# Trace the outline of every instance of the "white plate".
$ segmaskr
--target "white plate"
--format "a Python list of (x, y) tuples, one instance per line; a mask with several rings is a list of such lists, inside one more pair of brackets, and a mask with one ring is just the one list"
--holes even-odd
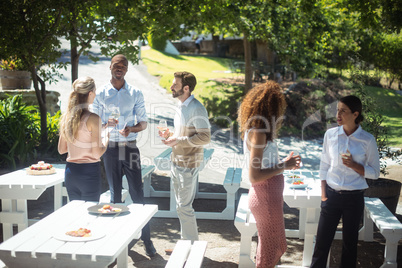
[(287, 174), (286, 176), (285, 174), (286, 182), (286, 183), (291, 184), (294, 182), (292, 181), (300, 180), (304, 182), (306, 179), (307, 178), (303, 175), (295, 174), (294, 175), (300, 177), (298, 178), (292, 178), (289, 176), (293, 176), (293, 174)]
[(91, 230), (92, 235), (88, 237), (75, 237), (67, 235), (66, 236), (66, 232), (71, 231), (76, 229), (70, 229), (60, 232), (59, 232), (53, 235), (54, 238), (58, 240), (69, 242), (83, 242), (96, 240), (104, 237), (106, 233), (98, 231), (93, 231)]
[(291, 190), (292, 189), (304, 189), (308, 187), (308, 186), (307, 182), (306, 184), (292, 185), (294, 184), (290, 185)]

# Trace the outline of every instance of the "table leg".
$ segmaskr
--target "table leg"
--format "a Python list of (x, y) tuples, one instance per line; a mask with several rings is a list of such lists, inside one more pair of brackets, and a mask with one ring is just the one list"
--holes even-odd
[(304, 239), (305, 233), (305, 226), (307, 221), (306, 220), (307, 209), (305, 208), (300, 208), (299, 211), (299, 239)]
[(124, 249), (123, 250), (118, 256), (117, 259), (117, 268), (127, 268), (128, 266), (128, 247)]
[(61, 183), (54, 186), (54, 209), (55, 211), (60, 208), (62, 207), (62, 183)]
[(19, 199), (15, 202), (17, 202), (17, 212), (22, 213), (22, 222), (19, 222), (18, 225), (18, 232), (20, 232), (28, 227), (28, 215), (27, 200), (23, 199)]
[(314, 247), (314, 238), (316, 234), (318, 225), (318, 220), (317, 214), (320, 210), (317, 208), (307, 208), (306, 211), (306, 218), (305, 233), (304, 240), (303, 261), (303, 266), (310, 266), (312, 260), (312, 256)]
[(2, 211), (0, 214), (0, 222), (2, 223), (3, 227), (3, 241), (4, 241), (13, 236), (13, 224), (6, 220), (6, 223), (4, 220), (2, 216), (4, 215), (4, 216), (8, 214), (13, 212), (12, 200), (8, 199), (2, 199)]
[(170, 181), (170, 212), (176, 212), (176, 200), (175, 193), (173, 185), (173, 181), (171, 179)]

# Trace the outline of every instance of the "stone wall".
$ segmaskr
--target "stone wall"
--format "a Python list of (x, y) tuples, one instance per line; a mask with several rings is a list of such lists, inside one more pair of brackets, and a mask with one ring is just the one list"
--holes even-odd
[[(9, 95), (13, 96), (18, 94), (22, 94), (22, 98), (24, 102), (30, 105), (34, 105), (38, 106), (38, 103), (34, 88), (25, 90), (23, 89), (21, 90), (0, 90), (0, 98), (1, 100), (6, 99), (8, 94)], [(48, 112), (52, 115), (53, 115), (58, 111), (60, 110), (60, 100), (59, 102), (60, 93), (59, 93), (55, 91), (46, 91), (46, 104)]]

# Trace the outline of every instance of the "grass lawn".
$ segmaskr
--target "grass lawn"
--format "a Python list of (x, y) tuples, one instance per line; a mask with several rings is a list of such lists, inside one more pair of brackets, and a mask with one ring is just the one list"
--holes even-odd
[[(170, 87), (173, 80), (173, 73), (177, 71), (188, 71), (194, 74), (197, 79), (197, 86), (193, 94), (202, 101), (210, 113), (210, 117), (213, 119), (220, 115), (225, 116), (230, 115), (233, 120), (236, 118), (237, 102), (241, 97), (241, 89), (225, 84), (219, 83), (213, 80), (217, 78), (236, 78), (239, 74), (229, 73), (232, 59), (227, 59), (214, 57), (194, 56), (187, 56), (183, 55), (175, 56), (151, 49), (147, 50), (142, 50), (142, 60), (146, 65), (150, 74), (160, 77), (160, 85), (170, 92)], [(396, 94), (394, 90), (367, 86), (366, 88), (371, 96), (378, 100), (379, 107), (381, 107), (385, 125), (388, 126), (390, 146), (402, 148), (402, 96)]]
[(373, 87), (367, 86), (365, 88), (370, 96), (374, 98), (378, 101), (378, 105), (381, 109), (381, 112), (384, 117), (384, 124), (388, 127), (390, 147), (395, 147), (402, 148), (402, 96), (397, 94), (394, 90), (386, 89), (377, 87)]
[(175, 56), (152, 49), (146, 50), (142, 50), (142, 60), (146, 65), (150, 74), (160, 77), (160, 85), (169, 92), (174, 77), (173, 76), (174, 72), (179, 71), (187, 71), (193, 73), (197, 79), (197, 85), (194, 94), (197, 98), (200, 95), (207, 95), (213, 92), (209, 92), (213, 83), (210, 81), (215, 78), (223, 78), (227, 77), (230, 78), (236, 75), (230, 72), (230, 64), (232, 60), (223, 58), (198, 56), (191, 56), (181, 55)]

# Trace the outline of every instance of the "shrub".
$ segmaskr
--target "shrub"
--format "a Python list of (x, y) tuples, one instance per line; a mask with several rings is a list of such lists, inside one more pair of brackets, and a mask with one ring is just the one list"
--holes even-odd
[(16, 95), (0, 101), (0, 132), (2, 133), (0, 136), (0, 166), (9, 168), (10, 169), (15, 169), (19, 166), (23, 165), (32, 159), (36, 154), (36, 148), (40, 133), (40, 129), (36, 121), (32, 120), (37, 112), (37, 108), (34, 106), (29, 106), (22, 102), (22, 95)]
[(148, 40), (150, 47), (156, 50), (160, 51), (164, 51), (166, 47), (166, 43), (168, 39), (167, 37), (162, 34), (157, 33), (157, 32), (154, 31), (148, 34)]
[(25, 166), (31, 163), (39, 157), (43, 159), (44, 157), (61, 158), (57, 151), (58, 141), (58, 128), (61, 115), (60, 111), (53, 115), (47, 114), (48, 126), (48, 140), (46, 144), (40, 144), (40, 115), (36, 106), (28, 105), (22, 101), (22, 95), (16, 95), (0, 101), (0, 132), (2, 133), (0, 136), (0, 168), (6, 168), (12, 170)]

